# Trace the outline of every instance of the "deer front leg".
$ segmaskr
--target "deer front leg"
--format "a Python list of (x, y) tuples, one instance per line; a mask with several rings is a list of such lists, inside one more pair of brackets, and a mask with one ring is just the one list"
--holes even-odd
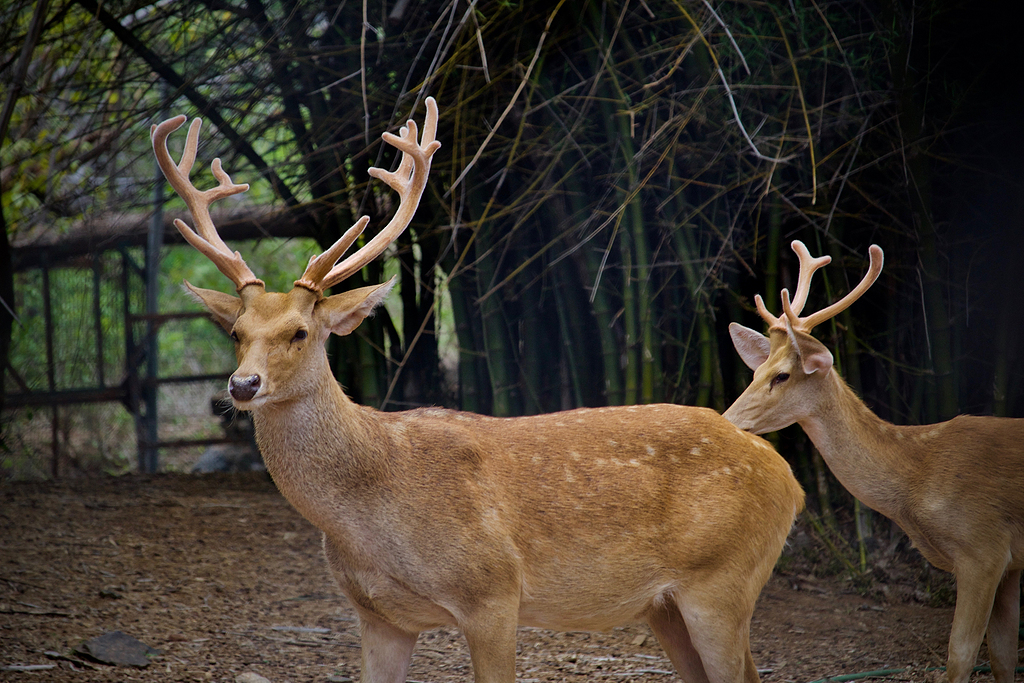
[(970, 676), (992, 613), (994, 599), (1006, 567), (1005, 562), (994, 567), (990, 557), (987, 561), (972, 558), (956, 570), (957, 597), (949, 643), (947, 667), (947, 678), (950, 683), (966, 683)]
[(1014, 570), (1005, 574), (997, 590), (988, 626), (988, 644), (993, 674), (996, 683), (1013, 683), (1017, 658), (1017, 651), (1020, 616), (1020, 592), (1021, 570)]
[(401, 630), (370, 613), (359, 610), (359, 618), (361, 638), (361, 683), (405, 683), (413, 651), (418, 635)]
[(407, 674), (418, 633), (403, 630), (386, 621), (367, 607), (359, 607), (362, 590), (345, 572), (346, 563), (344, 551), (332, 542), (325, 533), (322, 537), (325, 558), (332, 573), (343, 593), (347, 595), (355, 607), (359, 618), (361, 642), (361, 683), (405, 683)]

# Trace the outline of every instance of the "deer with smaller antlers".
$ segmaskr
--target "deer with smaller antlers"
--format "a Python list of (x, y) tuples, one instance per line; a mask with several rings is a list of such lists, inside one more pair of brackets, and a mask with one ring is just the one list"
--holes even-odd
[(769, 313), (760, 296), (755, 297), (756, 308), (769, 327), (768, 337), (734, 322), (728, 328), (739, 355), (755, 373), (751, 384), (723, 415), (741, 428), (761, 435), (799, 422), (839, 481), (859, 500), (898, 523), (929, 562), (957, 577), (957, 599), (949, 643), (947, 676), (950, 683), (964, 683), (969, 678), (986, 631), (995, 683), (1012, 683), (1017, 659), (1021, 575), (1024, 568), (1024, 419), (960, 416), (944, 423), (921, 426), (896, 426), (877, 417), (834, 371), (831, 352), (809, 332), (846, 309), (868, 290), (882, 271), (883, 253), (877, 245), (869, 247), (870, 267), (862, 281), (841, 300), (807, 317), (799, 317), (806, 302), (813, 273), (831, 261), (829, 255), (814, 259), (800, 240), (791, 244), (800, 261), (798, 284), (792, 303), (787, 289), (781, 291), (783, 314), (777, 317)]
[(193, 121), (180, 165), (172, 161), (165, 141), (186, 119), (182, 115), (152, 128), (151, 137), (161, 169), (190, 209), (197, 230), (178, 220), (175, 224), (187, 241), (213, 261), (237, 288), (238, 296), (186, 286), (233, 338), (239, 366), (228, 381), (234, 406), (251, 412), (268, 473), (291, 504), (321, 531), (328, 565), (359, 616), (363, 683), (404, 683), (418, 634), (425, 629), (454, 624), (465, 633), (477, 683), (514, 682), (517, 624), (562, 630), (601, 630), (636, 621), (648, 623), (682, 677), (689, 683), (755, 683), (759, 678), (749, 649), (749, 626), (754, 607), (803, 502), (803, 493), (786, 462), (763, 439), (740, 430), (712, 410), (672, 405), (577, 410), (541, 416), (500, 419), (435, 408), (388, 414), (354, 404), (344, 393), (330, 371), (324, 345), (330, 334), (349, 334), (384, 300), (394, 281), (327, 296), (323, 293), (377, 257), (409, 224), (424, 189), (436, 142), (437, 106), (430, 97), (421, 141), (414, 122), (383, 139), (403, 153), (397, 171), (370, 170), (399, 194), (401, 202), (392, 221), (355, 253), (337, 263), (368, 223), (364, 217), (310, 265), (288, 293), (272, 293), (220, 239), (209, 215), (210, 202), (248, 189), (232, 182), (216, 159), (211, 166), (219, 187), (200, 192), (187, 179), (197, 151), (198, 123)]

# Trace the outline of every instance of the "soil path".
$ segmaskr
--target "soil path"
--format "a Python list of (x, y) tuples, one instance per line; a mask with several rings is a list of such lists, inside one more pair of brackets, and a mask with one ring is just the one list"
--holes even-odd
[[(277, 683), (357, 680), (359, 655), (356, 621), (347, 601), (338, 594), (321, 557), (318, 532), (292, 510), (264, 475), (158, 476), (7, 485), (0, 488), (0, 681), (234, 681), (239, 672), (254, 671)], [(905, 681), (933, 681), (936, 677), (925, 669), (943, 664), (952, 611), (913, 604), (884, 604), (852, 594), (842, 581), (776, 574), (763, 594), (752, 625), (752, 653), (766, 683), (815, 680), (830, 676), (890, 668), (911, 669), (892, 678)], [(675, 681), (671, 666), (646, 626), (631, 626), (604, 633), (558, 633), (522, 628), (519, 637), (518, 677), (522, 681)], [(466, 644), (455, 629), (423, 633), (413, 659), (410, 680), (428, 682), (472, 680)], [(147, 668), (88, 667), (52, 654), (66, 655), (86, 640), (117, 629), (162, 651)], [(11, 665), (52, 665), (56, 667), (34, 671), (4, 670)]]

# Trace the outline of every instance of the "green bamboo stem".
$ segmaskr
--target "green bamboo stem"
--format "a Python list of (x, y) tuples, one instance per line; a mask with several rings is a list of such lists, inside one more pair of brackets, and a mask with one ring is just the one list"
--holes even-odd
[(812, 465), (815, 478), (815, 487), (822, 519), (830, 529), (836, 530), (838, 526), (831, 500), (831, 494), (827, 469), (823, 460), (817, 449), (811, 445), (811, 452)]
[(782, 204), (781, 200), (770, 203), (768, 215), (769, 220), (765, 262), (765, 284), (762, 295), (766, 305), (770, 311), (781, 311), (779, 276), (779, 260), (782, 248), (781, 244)]
[[(620, 359), (623, 352), (615, 333), (615, 320), (616, 314), (615, 305), (609, 292), (606, 278), (602, 278), (600, 284), (594, 292), (591, 310), (597, 322), (601, 352), (601, 362), (603, 369), (605, 398), (608, 405), (625, 405), (625, 373)], [(582, 249), (588, 282), (596, 282), (601, 263), (600, 257), (593, 249)]]
[[(579, 290), (572, 290), (567, 282), (566, 276), (560, 275), (553, 290), (561, 343), (574, 407), (586, 406), (580, 375), (583, 362), (577, 349), (578, 345), (585, 348), (583, 344), (584, 338), (579, 329), (578, 323), (582, 317), (578, 308)], [(556, 273), (564, 273), (560, 270)]]
[[(672, 234), (675, 250), (680, 262), (687, 290), (693, 310), (693, 325), (697, 340), (697, 359), (698, 365), (697, 392), (692, 401), (695, 406), (710, 407), (714, 384), (712, 344), (715, 342), (708, 315), (710, 304), (701, 291), (703, 274), (699, 273), (697, 265), (700, 261), (691, 234), (692, 226), (684, 225), (675, 229)], [(682, 213), (683, 200), (681, 194), (676, 199), (677, 216)]]
[(465, 270), (448, 280), (448, 286), (452, 304), (459, 355), (458, 365), (460, 397), (460, 405), (463, 410), (479, 413), (487, 413), (489, 402), (485, 400), (485, 391), (489, 393), (489, 382), (484, 354), (480, 351), (483, 347), (480, 319), (473, 311), (472, 295), (467, 286), (472, 286), (475, 292), (475, 283)]
[[(484, 347), (488, 372), (491, 382), (492, 414), (496, 416), (511, 416), (521, 414), (518, 386), (518, 374), (515, 369), (515, 357), (500, 297), (485, 297), (478, 304), (482, 323)], [(484, 255), (477, 262), (476, 276), (477, 296), (483, 295), (494, 280), (498, 257), (494, 249), (493, 222), (483, 219), (477, 226), (477, 246)], [(479, 215), (486, 217), (482, 210)]]
[(633, 253), (628, 236), (619, 235), (620, 256), (622, 261), (623, 278), (622, 299), (623, 313), (622, 317), (625, 330), (625, 338), (624, 343), (625, 349), (624, 374), (625, 378), (624, 393), (624, 401), (626, 405), (633, 405), (637, 403), (638, 388), (638, 372), (640, 355), (637, 342), (638, 332), (638, 318), (636, 309), (637, 305), (633, 272)]
[[(623, 163), (626, 169), (616, 193), (620, 204), (626, 204), (618, 218), (626, 225), (617, 231), (619, 236), (619, 247), (623, 265), (623, 319), (626, 331), (626, 366), (625, 399), (627, 404), (652, 403), (655, 399), (655, 356), (653, 346), (654, 335), (652, 315), (654, 308), (652, 291), (650, 256), (644, 230), (645, 226), (639, 194), (632, 191), (638, 183), (629, 119), (620, 111), (613, 111), (607, 103), (602, 104), (609, 136), (617, 140)], [(624, 96), (619, 90), (617, 102), (624, 102)]]
[(544, 327), (550, 322), (541, 310), (540, 283), (535, 283), (524, 290), (521, 295), (522, 306), (521, 321), (519, 327), (521, 350), (518, 362), (523, 390), (523, 414), (530, 415), (546, 412), (541, 396), (543, 391), (545, 374), (552, 355), (542, 340)]

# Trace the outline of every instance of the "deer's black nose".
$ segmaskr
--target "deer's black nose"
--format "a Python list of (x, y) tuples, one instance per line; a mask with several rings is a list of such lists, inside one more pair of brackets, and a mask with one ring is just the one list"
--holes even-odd
[(259, 389), (261, 384), (260, 375), (254, 374), (244, 377), (240, 377), (236, 375), (232, 375), (229, 381), (229, 392), (232, 398), (239, 401), (249, 401), (255, 396)]

